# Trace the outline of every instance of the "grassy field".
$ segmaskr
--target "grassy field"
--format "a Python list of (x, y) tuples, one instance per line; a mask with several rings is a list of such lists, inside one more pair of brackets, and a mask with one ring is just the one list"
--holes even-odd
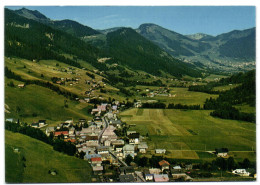
[[(54, 125), (58, 122), (63, 121), (69, 118), (73, 118), (75, 120), (82, 118), (89, 119), (88, 112), (88, 104), (68, 100), (68, 108), (64, 108), (64, 104), (65, 96), (59, 95), (55, 92), (43, 87), (35, 85), (29, 85), (22, 89), (17, 87), (17, 84), (22, 83), (14, 80), (5, 79), (6, 84), (12, 80), (16, 87), (10, 87), (6, 85), (5, 88), (5, 104), (7, 104), (9, 108), (10, 113), (6, 113), (6, 118), (18, 118), (23, 121), (30, 123), (34, 121), (38, 121), (40, 119), (46, 119), (49, 125)], [(19, 111), (18, 112), (17, 107), (19, 107)]]
[[(51, 146), (37, 140), (21, 134), (13, 133), (9, 131), (5, 131), (6, 157), (6, 182), (11, 183), (11, 182), (28, 183), (53, 183), (60, 182), (58, 183), (81, 182), (91, 182), (92, 172), (91, 168), (87, 161), (86, 161), (73, 157), (54, 151)], [(26, 159), (25, 164), (26, 167), (21, 166), (19, 155), (24, 157)], [(48, 173), (48, 171), (54, 169), (57, 171), (57, 175), (54, 176)], [(13, 153), (12, 147), (20, 149), (20, 154)]]
[(228, 85), (215, 87), (212, 89), (215, 91), (226, 91), (236, 87), (242, 84), (232, 84)]
[(227, 147), (231, 151), (233, 151), (232, 155), (237, 158), (241, 159), (241, 153), (237, 154), (236, 152), (244, 151), (243, 155), (248, 157), (250, 160), (255, 161), (256, 156), (252, 149), (252, 147), (255, 151), (256, 143), (256, 125), (252, 123), (232, 120), (226, 120), (212, 117), (209, 115), (210, 111), (202, 110), (191, 110), (161, 109), (143, 109), (143, 111), (136, 109), (131, 109), (121, 113), (123, 122), (124, 120), (127, 124), (136, 125), (130, 127), (130, 130), (136, 130), (145, 136), (148, 132), (149, 137), (148, 142), (150, 153), (147, 154), (153, 154), (153, 150), (157, 148), (165, 148), (168, 152), (166, 156), (176, 158), (188, 158), (192, 159), (207, 158), (211, 158), (209, 154), (205, 154), (206, 151), (213, 151), (217, 148)]
[[(141, 97), (140, 99), (145, 101), (150, 100), (157, 100), (167, 104), (172, 103), (177, 104), (179, 103), (185, 105), (195, 105), (199, 104), (202, 106), (204, 103), (206, 99), (212, 97), (212, 98), (216, 98), (219, 96), (217, 95), (210, 94), (199, 92), (188, 91), (188, 88), (184, 88), (176, 87), (174, 88), (170, 88), (170, 94), (175, 96), (173, 97), (164, 97), (156, 96), (152, 98), (147, 97), (145, 98)], [(148, 86), (137, 86), (137, 87), (143, 90)], [(148, 87), (152, 90), (155, 90), (159, 88), (157, 87)]]

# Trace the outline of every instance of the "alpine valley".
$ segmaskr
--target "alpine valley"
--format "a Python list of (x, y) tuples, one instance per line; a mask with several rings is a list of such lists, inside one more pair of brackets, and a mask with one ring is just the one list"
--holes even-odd
[(235, 30), (215, 36), (202, 33), (184, 35), (152, 23), (141, 24), (137, 29), (129, 27), (117, 27), (104, 30), (97, 30), (72, 20), (52, 20), (38, 11), (24, 8), (17, 10), (5, 8), (4, 23), (5, 36), (4, 40), (5, 50), (5, 149), (6, 183), (15, 183), (123, 182), (206, 181), (255, 181), (256, 167), (256, 49), (256, 27), (243, 30)]

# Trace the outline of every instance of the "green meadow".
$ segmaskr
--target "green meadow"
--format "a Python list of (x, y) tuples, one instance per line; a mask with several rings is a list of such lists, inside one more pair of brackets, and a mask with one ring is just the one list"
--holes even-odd
[[(5, 114), (6, 118), (18, 118), (22, 121), (29, 123), (43, 119), (47, 120), (48, 124), (52, 125), (53, 124), (55, 125), (57, 122), (64, 121), (67, 119), (72, 118), (76, 120), (80, 118), (84, 118), (86, 119), (90, 118), (88, 114), (89, 105), (87, 104), (77, 102), (66, 99), (64, 96), (60, 95), (53, 91), (49, 89), (40, 86), (34, 85), (28, 85), (24, 88), (18, 88), (17, 85), (22, 83), (18, 81), (12, 80), (6, 78), (5, 80), (6, 84), (13, 82), (15, 86), (11, 87), (7, 85), (5, 87), (5, 104), (9, 107), (8, 111), (11, 112)], [(67, 100), (68, 108), (64, 108), (64, 101)]]
[(209, 154), (205, 154), (205, 152), (211, 152), (215, 150), (215, 148), (227, 148), (233, 152), (229, 153), (238, 160), (243, 158), (239, 152), (243, 152), (244, 157), (247, 157), (254, 162), (256, 157), (255, 151), (256, 147), (256, 125), (252, 123), (240, 121), (215, 118), (209, 115), (210, 111), (204, 110), (189, 110), (167, 109), (144, 109), (140, 111), (142, 109), (131, 109), (121, 113), (122, 119), (125, 122), (130, 125), (130, 130), (135, 130), (145, 136), (148, 135), (149, 154), (153, 154), (155, 148), (164, 148), (168, 151), (165, 156), (176, 158), (191, 159), (201, 159), (214, 157)]
[[(91, 182), (92, 178), (92, 170), (88, 162), (78, 158), (71, 156), (66, 155), (53, 150), (51, 146), (40, 141), (18, 133), (14, 133), (9, 131), (5, 131), (5, 144), (6, 148), (5, 153), (6, 179), (4, 180), (8, 183), (61, 183), (84, 182)], [(13, 148), (18, 148), (21, 152), (18, 154), (13, 152)], [(49, 170), (54, 170), (58, 173), (55, 175), (49, 174)], [(24, 158), (25, 161), (20, 159)]]

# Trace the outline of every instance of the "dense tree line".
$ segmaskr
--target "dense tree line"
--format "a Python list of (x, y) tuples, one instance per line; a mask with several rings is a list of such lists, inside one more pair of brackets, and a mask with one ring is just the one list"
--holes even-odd
[(86, 72), (86, 75), (92, 78), (93, 79), (95, 79), (95, 75), (88, 72)]
[(46, 82), (38, 80), (28, 80), (24, 79), (20, 76), (16, 74), (6, 67), (5, 68), (5, 76), (8, 78), (17, 80), (23, 82), (27, 85), (32, 84), (38, 85), (43, 87), (48, 88), (56, 92), (61, 95), (65, 96), (66, 98), (70, 98), (71, 100), (75, 100), (75, 98), (78, 98), (78, 95), (77, 95), (65, 90), (62, 90), (57, 86), (49, 82)]
[(142, 108), (154, 108), (165, 109), (166, 108), (166, 104), (165, 104), (161, 102), (158, 102), (154, 103), (144, 103), (142, 104)]
[(9, 122), (5, 122), (5, 129), (10, 131), (20, 133), (36, 139), (44, 142), (45, 143), (52, 145), (54, 150), (73, 156), (76, 152), (76, 146), (70, 142), (66, 142), (62, 140), (58, 139), (53, 139), (53, 135), (52, 134), (48, 137), (42, 130), (29, 126), (26, 124), (15, 123)]
[(201, 109), (200, 105), (188, 105), (176, 104), (170, 103), (167, 108), (170, 109), (185, 109), (196, 110), (200, 110)]

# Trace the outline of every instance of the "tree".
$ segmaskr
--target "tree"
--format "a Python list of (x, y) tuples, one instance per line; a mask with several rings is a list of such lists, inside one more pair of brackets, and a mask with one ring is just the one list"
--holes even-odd
[(142, 157), (139, 162), (139, 165), (143, 167), (147, 166), (148, 162), (148, 158), (146, 157)]
[(229, 157), (227, 160), (227, 166), (228, 170), (231, 170), (235, 169), (236, 165), (236, 164), (233, 157)]
[(133, 157), (131, 155), (127, 155), (125, 161), (127, 164), (128, 165), (130, 165), (131, 162), (133, 162)]
[(250, 159), (245, 158), (242, 163), (242, 167), (245, 168), (249, 168), (251, 164), (252, 163), (248, 160)]
[(14, 87), (14, 85), (13, 81), (9, 81), (11, 82), (8, 84), (8, 86), (13, 87)]

